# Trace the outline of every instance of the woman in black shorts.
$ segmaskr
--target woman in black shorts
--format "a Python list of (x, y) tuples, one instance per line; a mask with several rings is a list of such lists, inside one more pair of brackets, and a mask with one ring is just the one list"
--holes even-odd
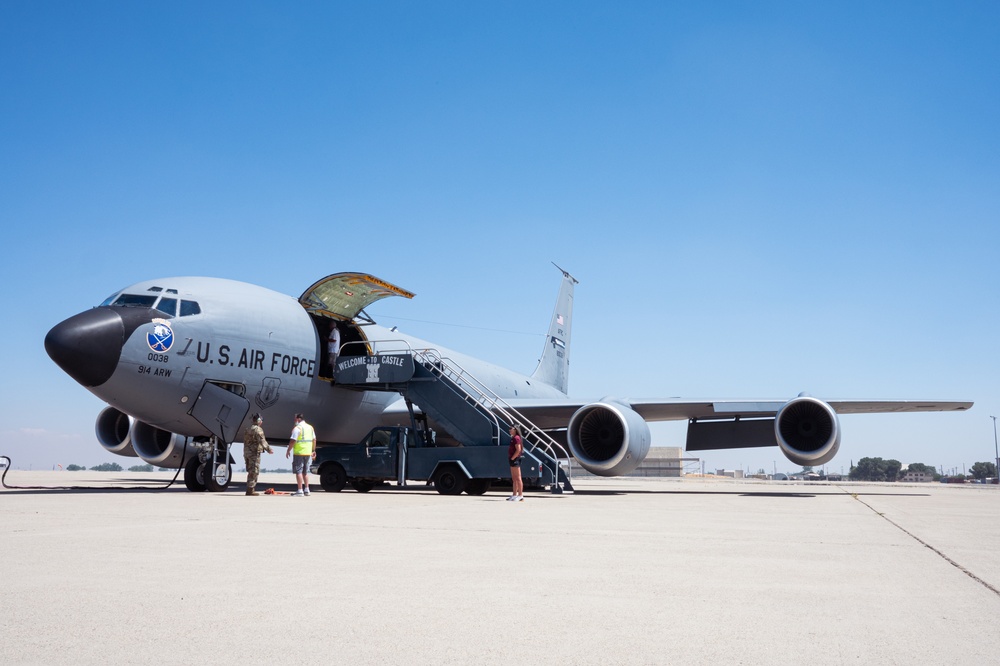
[(513, 488), (511, 497), (507, 498), (508, 501), (523, 501), (523, 484), (520, 467), (523, 454), (523, 441), (519, 426), (515, 425), (510, 428), (510, 444), (508, 450), (508, 456), (510, 463), (510, 469)]

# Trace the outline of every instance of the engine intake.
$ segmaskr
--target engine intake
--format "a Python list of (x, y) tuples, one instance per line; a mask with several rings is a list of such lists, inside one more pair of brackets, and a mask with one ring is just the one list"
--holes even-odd
[(825, 464), (833, 458), (839, 449), (841, 436), (837, 414), (829, 404), (812, 397), (800, 396), (786, 403), (776, 414), (774, 427), (776, 439), (784, 455), (795, 464), (803, 466), (812, 466)]
[(105, 450), (123, 456), (136, 457), (137, 454), (131, 443), (130, 430), (132, 426), (132, 419), (128, 415), (113, 407), (108, 406), (99, 413), (95, 425), (95, 430), (98, 441)]
[(634, 470), (644, 459), (649, 451), (651, 436), (648, 425), (629, 405), (607, 398), (599, 402), (586, 405), (573, 414), (568, 424), (567, 435), (571, 453), (582, 467), (593, 474), (601, 476), (621, 476)]

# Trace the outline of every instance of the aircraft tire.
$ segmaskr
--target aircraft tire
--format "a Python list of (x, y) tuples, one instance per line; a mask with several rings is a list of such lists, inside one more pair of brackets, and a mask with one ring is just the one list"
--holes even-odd
[(471, 496), (476, 496), (485, 494), (490, 488), (492, 484), (492, 480), (490, 479), (477, 478), (469, 480), (465, 492)]
[(321, 487), (328, 492), (340, 492), (345, 486), (347, 482), (347, 478), (346, 473), (342, 466), (336, 463), (326, 463), (320, 470), (319, 474)]
[(186, 464), (184, 472), (184, 482), (189, 491), (196, 492), (203, 492), (207, 490), (204, 480), (204, 465), (197, 458), (193, 458)]
[(206, 463), (204, 467), (204, 476), (206, 489), (211, 492), (221, 492), (227, 489), (232, 479), (232, 467), (227, 463), (219, 463), (215, 465), (214, 470), (211, 463)]
[(358, 492), (362, 493), (366, 493), (373, 489), (375, 485), (373, 482), (365, 479), (350, 479), (350, 485)]
[(434, 484), (435, 488), (440, 494), (447, 495), (456, 495), (460, 494), (465, 490), (468, 483), (468, 479), (460, 470), (456, 465), (446, 465), (438, 470), (434, 478)]

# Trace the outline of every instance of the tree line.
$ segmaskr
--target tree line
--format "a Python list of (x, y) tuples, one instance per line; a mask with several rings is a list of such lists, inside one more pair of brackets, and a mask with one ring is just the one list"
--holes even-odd
[[(118, 472), (125, 471), (121, 465), (113, 463), (104, 463), (88, 468), (92, 471), (107, 472)], [(136, 465), (127, 468), (131, 472), (152, 472), (155, 468), (150, 464)], [(88, 469), (87, 467), (74, 464), (71, 464), (66, 467), (66, 471), (84, 471)], [(159, 468), (160, 471), (168, 471), (164, 468)]]
[[(109, 472), (118, 472), (125, 471), (121, 465), (112, 462), (110, 463), (104, 463), (89, 468), (90, 471)], [(131, 472), (153, 472), (154, 466), (150, 464), (136, 465), (127, 468)], [(265, 469), (261, 468), (261, 473), (291, 473), (293, 470), (284, 468), (274, 469)], [(68, 471), (87, 471), (87, 467), (75, 464), (71, 464), (64, 468)], [(176, 471), (167, 468), (159, 467), (158, 471)], [(245, 467), (238, 470), (242, 473), (246, 472)]]
[(918, 462), (909, 464), (904, 472), (902, 462), (894, 459), (884, 460), (878, 457), (870, 458), (866, 457), (859, 460), (857, 464), (852, 466), (849, 475), (850, 480), (867, 481), (896, 481), (903, 478), (907, 472), (923, 472), (929, 474), (936, 482), (946, 478), (964, 481), (969, 479), (982, 480), (997, 477), (997, 468), (993, 462), (976, 462), (969, 470), (969, 474), (942, 475), (935, 467)]

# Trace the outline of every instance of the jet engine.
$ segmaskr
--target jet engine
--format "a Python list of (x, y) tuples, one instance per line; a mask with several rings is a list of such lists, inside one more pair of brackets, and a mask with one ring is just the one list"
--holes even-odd
[(786, 457), (795, 464), (803, 466), (813, 466), (825, 464), (833, 458), (839, 449), (841, 437), (839, 423), (836, 413), (830, 405), (815, 398), (800, 395), (787, 403), (777, 412), (774, 423), (775, 435), (779, 446)]
[(185, 446), (186, 438), (138, 420), (133, 423), (131, 430), (131, 441), (136, 454), (146, 462), (155, 466), (177, 469), (181, 467), (189, 460), (197, 455), (199, 450), (191, 441)]
[(601, 401), (583, 406), (573, 414), (568, 425), (567, 434), (570, 451), (582, 467), (593, 474), (601, 476), (620, 476), (633, 471), (643, 460), (649, 451), (651, 436), (648, 425), (629, 405), (611, 398), (606, 398)]
[(132, 426), (132, 418), (114, 407), (108, 406), (100, 412), (96, 420), (95, 429), (97, 438), (102, 447), (108, 451), (123, 456), (135, 457), (138, 456), (131, 443), (130, 430)]

